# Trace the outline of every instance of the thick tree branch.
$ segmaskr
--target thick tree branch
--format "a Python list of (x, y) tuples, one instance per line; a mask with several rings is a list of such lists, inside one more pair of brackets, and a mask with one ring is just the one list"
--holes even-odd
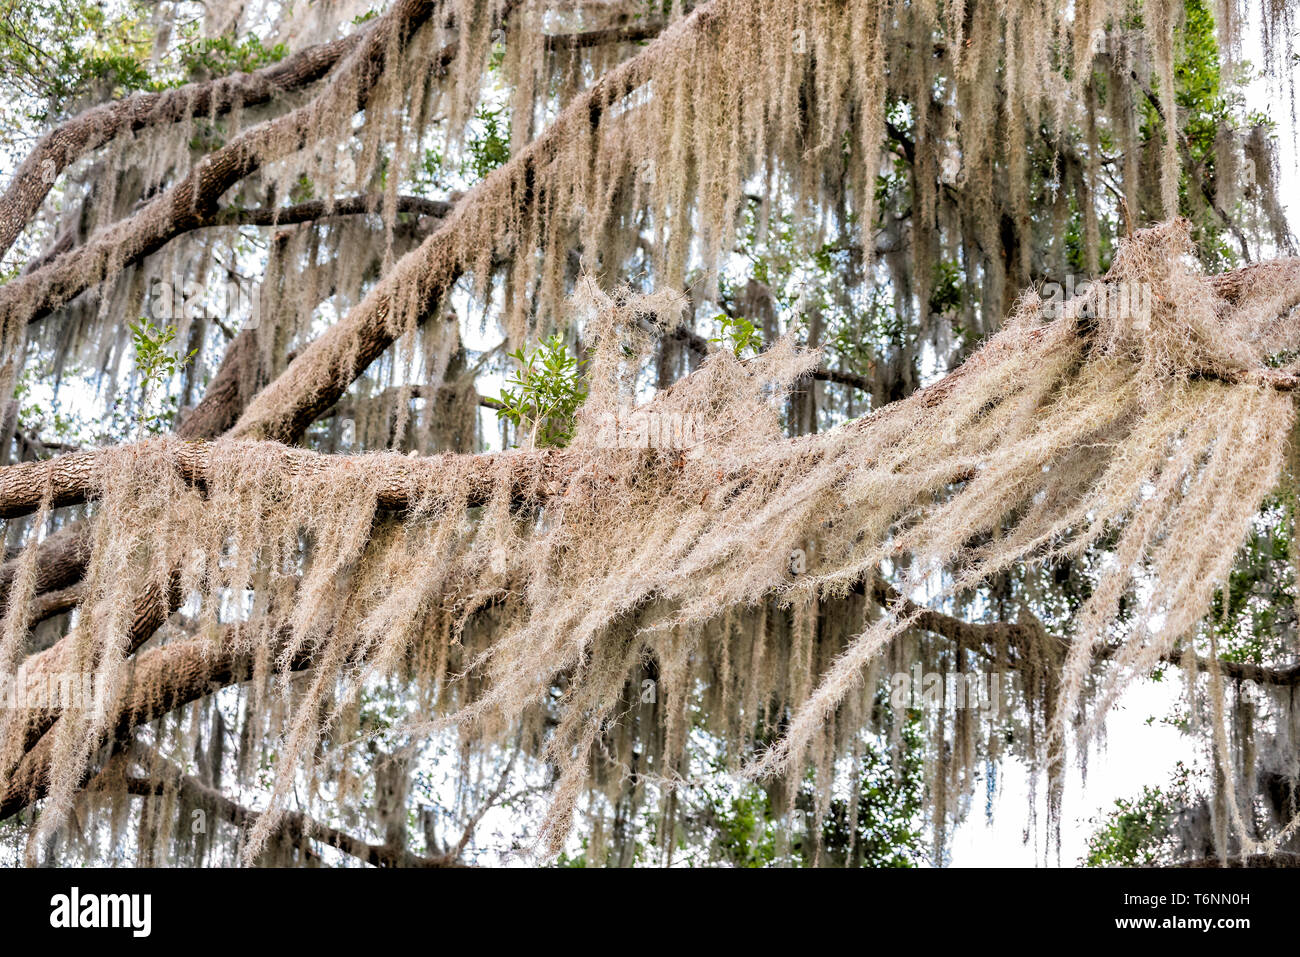
[[(235, 628), (231, 628), (216, 647), (210, 638), (202, 637), (173, 642), (143, 653), (136, 662), (127, 691), (114, 708), (115, 715), (103, 740), (126, 741), (134, 729), (225, 686), (250, 680), (254, 669), (253, 654), (236, 650), (245, 644)], [(14, 773), (0, 785), (0, 820), (11, 816), (46, 795), (55, 734), (53, 730), (43, 735), (26, 753)], [(287, 664), (290, 670), (297, 671), (310, 666), (310, 657), (300, 654)]]
[(367, 32), (342, 63), (329, 86), (307, 105), (248, 130), (226, 146), (204, 157), (187, 176), (142, 207), (129, 221), (99, 230), (85, 245), (0, 288), (0, 318), (9, 317), (19, 310), (31, 321), (39, 320), (126, 263), (134, 262), (163, 247), (176, 236), (202, 226), (217, 216), (217, 201), (231, 187), (269, 161), (286, 156), (306, 146), (320, 127), (327, 126), (341, 109), (351, 113), (364, 108), (395, 47), (391, 41), (394, 35), (405, 41), (438, 7), (436, 0), (401, 0)]
[(0, 199), (0, 256), (5, 253), (38, 210), (54, 181), (79, 157), (102, 146), (123, 132), (136, 132), (151, 126), (170, 125), (192, 116), (220, 116), (233, 109), (262, 105), (280, 96), (318, 81), (358, 46), (367, 30), (363, 29), (346, 37), (309, 47), (280, 62), (250, 73), (240, 73), (155, 93), (137, 93), (125, 99), (88, 108), (45, 135), (17, 171)]
[[(340, 198), (331, 205), (322, 200), (311, 200), (287, 206), (274, 207), (210, 209), (205, 215), (192, 218), (168, 238), (169, 242), (188, 232), (216, 226), (235, 226), (242, 225), (276, 227), (326, 220), (337, 217), (378, 213), (383, 210), (383, 196), (363, 196)], [(451, 208), (449, 203), (413, 196), (400, 196), (396, 198), (394, 213), (409, 213), (441, 219)], [(44, 256), (28, 264), (23, 275), (37, 272), (72, 250), (70, 233)], [(141, 253), (123, 261), (122, 266), (133, 265), (143, 260), (148, 253)]]

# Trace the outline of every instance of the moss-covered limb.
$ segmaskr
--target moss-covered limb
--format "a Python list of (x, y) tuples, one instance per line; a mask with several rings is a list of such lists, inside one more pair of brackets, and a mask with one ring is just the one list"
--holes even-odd
[[(471, 506), (486, 504), (503, 465), (516, 471), (521, 491), (527, 486), (530, 499), (542, 501), (562, 494), (572, 478), (587, 475), (591, 464), (575, 453), (556, 449), (516, 450), (503, 453), (465, 454), (447, 453), (421, 459), (395, 453), (371, 453), (359, 456), (320, 453), (266, 440), (245, 440), (251, 454), (276, 456), (287, 473), (296, 475), (325, 474), (338, 469), (366, 469), (377, 478), (377, 501), (381, 508), (403, 510), (417, 501), (444, 476), (458, 474), (466, 483), (466, 503)], [(99, 466), (107, 453), (103, 450), (84, 450), (51, 459), (20, 463), (0, 468), (0, 518), (14, 518), (36, 513), (47, 491), (52, 508), (92, 502), (100, 487)], [(142, 455), (161, 447), (184, 482), (201, 487), (206, 483), (213, 445), (207, 442), (179, 442), (169, 439), (154, 439), (132, 446)], [(945, 391), (947, 378), (916, 394), (921, 401)]]
[[(341, 110), (347, 116), (365, 107), (386, 66), (394, 34), (404, 41), (440, 8), (436, 0), (402, 0), (378, 21), (340, 65), (332, 81), (310, 103), (251, 129), (197, 163), (189, 174), (144, 206), (128, 220), (100, 230), (83, 246), (70, 251), (47, 265), (0, 288), (0, 316), (7, 322), (20, 318), (28, 322), (38, 320), (123, 266), (160, 249), (175, 237), (209, 223), (217, 214), (217, 202), (228, 189), (268, 162), (301, 150), (335, 122)], [(443, 54), (451, 58), (455, 50), (447, 49)]]
[(1278, 318), (1285, 318), (1300, 305), (1300, 257), (1286, 257), (1267, 261), (1258, 262), (1210, 277), (1209, 281), (1216, 293), (1235, 309), (1259, 308)]
[[(113, 717), (103, 740), (126, 741), (134, 729), (186, 704), (204, 697), (223, 687), (249, 680), (254, 674), (254, 656), (247, 648), (239, 628), (226, 628), (218, 642), (202, 637), (172, 642), (144, 653), (137, 660), (126, 692), (112, 707)], [(9, 817), (43, 797), (49, 786), (48, 775), (54, 751), (57, 725), (56, 721), (25, 754), (12, 775), (4, 782), (0, 797), (0, 820)], [(310, 657), (304, 653), (293, 656), (286, 664), (289, 671), (300, 671), (310, 666)], [(82, 784), (91, 777), (88, 770), (82, 778)]]
[[(90, 554), (89, 526), (82, 522), (74, 522), (53, 532), (39, 543), (35, 569), (35, 589), (38, 594), (66, 588), (79, 581), (83, 574)], [(4, 606), (17, 568), (17, 559), (10, 559), (0, 566), (0, 611)]]
[[(255, 363), (257, 344), (254, 330), (242, 330), (224, 353), (223, 360), (202, 401), (181, 420), (177, 432), (179, 438), (189, 441), (215, 439), (231, 428), (248, 402), (249, 377), (246, 363)], [(33, 624), (62, 610), (62, 604), (72, 596), (75, 585), (82, 579), (90, 553), (89, 525), (83, 520), (74, 520), (49, 535), (36, 544)], [(0, 612), (4, 608), (19, 560), (13, 558), (0, 565)]]
[[(378, 506), (400, 511), (416, 504), (444, 478), (453, 475), (465, 480), (469, 507), (485, 504), (504, 469), (514, 471), (521, 495), (526, 488), (530, 497), (540, 501), (562, 494), (571, 478), (587, 473), (580, 455), (562, 450), (540, 450), (468, 455), (449, 453), (419, 459), (396, 453), (371, 453), (359, 456), (319, 453), (272, 442), (246, 442), (248, 453), (263, 459), (270, 455), (288, 476), (339, 476), (349, 471), (364, 470), (375, 477)], [(0, 516), (9, 518), (32, 513), (39, 507), (44, 488), (50, 488), (54, 506), (85, 503), (99, 494), (101, 451), (85, 451), (39, 462), (23, 463), (0, 470)], [(160, 439), (145, 441), (131, 448), (146, 456), (162, 448), (184, 483), (204, 487), (212, 461), (213, 444)]]
[[(33, 513), (47, 492), (51, 508), (76, 504), (86, 500), (86, 494), (93, 482), (93, 474), (96, 455), (95, 451), (80, 451), (43, 462), (60, 464), (52, 468), (37, 462), (23, 463), (38, 466), (33, 469), (22, 469), (7, 473), (0, 482), (7, 490), (0, 494), (0, 500), (13, 502), (13, 511), (5, 513), (0, 505), (0, 517), (10, 518)], [(34, 498), (36, 504), (29, 509), (25, 504)]]
[(34, 625), (71, 610), (81, 603), (85, 593), (79, 581), (62, 588), (39, 592), (33, 598), (30, 616), (30, 625)]
[[(174, 581), (165, 596), (163, 589), (155, 585), (148, 586), (136, 602), (135, 611), (129, 630), (125, 654), (133, 654), (149, 639), (180, 604), (182, 597)], [(24, 674), (32, 676), (52, 675), (75, 671), (70, 660), (75, 651), (71, 636), (66, 636), (51, 647), (33, 655), (24, 662)], [(25, 717), (25, 721), (18, 726), (20, 735), (17, 744), (19, 754), (30, 752), (59, 719), (61, 708), (52, 707), (36, 709)]]
[(80, 157), (103, 146), (122, 133), (177, 123), (189, 116), (222, 115), (233, 109), (262, 105), (290, 91), (300, 89), (323, 78), (356, 48), (373, 24), (346, 37), (309, 47), (279, 62), (250, 73), (236, 73), (155, 93), (138, 93), (127, 98), (86, 109), (46, 134), (19, 168), (0, 198), (0, 255), (7, 251), (42, 203), (56, 178)]
[[(264, 436), (292, 440), (339, 400), (349, 375), (357, 374), (396, 338), (387, 320), (388, 300), (380, 289), (300, 354), (276, 383), (259, 395), (232, 431), (232, 437), (251, 441)], [(102, 450), (82, 450), (47, 460), (20, 463), (0, 469), (0, 517), (11, 518), (34, 513), (47, 493), (52, 507), (80, 504), (94, 495), (97, 484), (96, 462), (105, 454)], [(420, 460), (394, 454), (373, 454), (343, 462), (364, 462), (380, 476), (379, 504), (384, 508), (404, 508), (434, 477), (450, 469), (463, 470), (468, 477), (471, 502), (486, 501), (501, 454), (459, 456), (450, 454)], [(979, 350), (962, 366), (902, 402), (885, 406), (848, 427), (861, 432), (902, 409), (938, 408), (968, 376), (994, 365), (1025, 343), (1019, 339), (997, 338)], [(565, 452), (505, 452), (504, 458), (525, 468), (541, 469), (545, 477), (538, 487), (540, 498), (559, 491), (578, 460)], [(1194, 368), (1191, 374), (1229, 384), (1255, 383), (1288, 393), (1300, 386), (1300, 375), (1277, 369)], [(140, 444), (142, 449), (163, 445), (185, 481), (202, 485), (208, 465), (210, 445), (159, 440)], [(285, 447), (276, 450), (290, 471), (321, 472), (337, 467), (338, 457)], [(1281, 282), (1300, 270), (1300, 258), (1281, 261), (1283, 272), (1270, 272), (1271, 282)], [(1032, 339), (1061, 334), (1062, 325), (1041, 326), (1026, 334)], [(1229, 272), (1212, 285), (1235, 290), (1241, 285)], [(1258, 277), (1260, 266), (1243, 268)], [(297, 368), (303, 362), (313, 374)]]
[[(329, 205), (324, 200), (310, 200), (292, 205), (272, 208), (262, 207), (250, 209), (229, 208), (212, 210), (205, 216), (191, 220), (186, 227), (185, 232), (216, 226), (233, 226), (242, 225), (276, 227), (294, 225), (339, 217), (374, 213), (382, 209), (383, 197), (378, 195), (364, 195), (342, 198)], [(394, 211), (441, 219), (450, 211), (451, 205), (445, 201), (431, 200), (423, 197), (402, 195), (395, 198)], [(68, 232), (43, 256), (24, 267), (24, 275), (36, 272), (73, 249), (73, 233)], [(140, 254), (122, 265), (133, 265), (145, 257)], [(171, 239), (178, 239), (183, 233), (179, 232)]]
[(221, 363), (209, 384), (203, 398), (194, 408), (183, 415), (177, 427), (177, 434), (181, 439), (193, 441), (214, 439), (228, 431), (235, 423), (251, 398), (250, 392), (256, 385), (254, 373), (258, 363), (258, 342), (256, 329), (246, 327), (237, 334), (225, 351)]

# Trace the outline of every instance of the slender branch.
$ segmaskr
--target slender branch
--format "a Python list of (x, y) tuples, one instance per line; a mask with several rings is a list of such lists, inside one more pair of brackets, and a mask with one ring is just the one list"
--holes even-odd
[(1243, 258), (1249, 264), (1252, 260), (1248, 242), (1242, 230), (1226, 211), (1220, 206), (1208, 182), (1201, 172), (1200, 165), (1194, 161), (1186, 135), (1175, 123), (1171, 123), (1167, 117), (1159, 99), (1147, 84), (1141, 80), (1136, 70), (1129, 70), (1130, 77), (1137, 85), (1165, 128), (1166, 135), (1173, 135), (1184, 164), (1206, 202), (1225, 227), (1232, 233), (1240, 245)]
[(663, 21), (655, 21), (642, 24), (612, 27), (568, 34), (548, 34), (545, 38), (545, 48), (550, 51), (585, 48), (622, 43), (641, 43), (654, 39), (669, 25)]
[[(916, 614), (916, 627), (953, 641), (962, 647), (982, 653), (997, 647), (1019, 648), (1034, 638), (1037, 630), (1033, 626), (1014, 622), (973, 622), (920, 606), (900, 594), (892, 585), (877, 576), (872, 586), (872, 597), (880, 604), (896, 609), (902, 617)], [(1230, 678), (1283, 687), (1300, 686), (1300, 662), (1282, 667), (1272, 667), (1243, 662), (1220, 659), (1218, 665), (1220, 672)], [(1099, 661), (1109, 660), (1120, 649), (1116, 646), (1104, 646), (1094, 650), (1094, 658)], [(1186, 659), (1183, 651), (1174, 651), (1162, 659), (1170, 665), (1181, 666)], [(1196, 656), (1195, 665), (1199, 671), (1209, 671), (1212, 661)]]
[[(374, 844), (334, 827), (323, 824), (300, 812), (286, 810), (278, 820), (277, 826), (282, 836), (295, 843), (307, 840), (320, 842), (375, 867), (423, 867), (427, 868), (464, 866), (458, 859), (459, 852), (431, 857), (417, 855), (402, 847)], [(174, 763), (151, 754), (138, 759), (141, 765), (150, 769), (149, 776), (129, 775), (122, 781), (129, 795), (154, 796), (170, 791), (183, 795), (189, 802), (210, 810), (242, 832), (249, 831), (264, 813), (245, 806), (192, 776), (184, 774)], [(112, 778), (104, 781), (104, 788), (111, 787)]]
[[(329, 217), (372, 214), (383, 209), (383, 197), (378, 195), (362, 195), (338, 200), (328, 204), (325, 200), (312, 200), (285, 207), (248, 209), (227, 209), (214, 214), (206, 225), (237, 225), (278, 226), (314, 221)], [(448, 202), (404, 195), (396, 198), (395, 212), (422, 215), (441, 219), (447, 216), (453, 206)]]

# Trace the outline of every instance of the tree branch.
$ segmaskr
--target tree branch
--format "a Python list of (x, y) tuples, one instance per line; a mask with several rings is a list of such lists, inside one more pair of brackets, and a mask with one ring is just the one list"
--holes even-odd
[[(231, 627), (215, 647), (211, 638), (201, 637), (172, 642), (144, 653), (136, 661), (126, 693), (113, 705), (115, 713), (103, 741), (126, 741), (135, 728), (223, 687), (249, 680), (254, 672), (254, 657), (249, 651), (235, 651), (246, 644), (238, 627)], [(52, 727), (27, 751), (16, 769), (0, 788), (0, 821), (47, 795), (48, 778), (56, 734)], [(300, 671), (310, 666), (310, 656), (301, 652), (287, 664), (290, 671)]]
[[(277, 822), (282, 836), (295, 843), (306, 840), (319, 841), (374, 867), (421, 867), (428, 868), (464, 866), (457, 857), (462, 848), (458, 848), (456, 853), (429, 857), (414, 854), (403, 847), (373, 844), (339, 829), (321, 823), (300, 812), (285, 810)], [(151, 776), (126, 776), (123, 781), (127, 793), (140, 796), (155, 796), (170, 791), (183, 795), (190, 803), (209, 809), (242, 832), (250, 830), (263, 813), (244, 806), (192, 776), (186, 775), (172, 762), (152, 755), (138, 759), (142, 765), (151, 769)], [(104, 782), (106, 788), (112, 786), (110, 779)]]
[(46, 134), (19, 168), (0, 199), (0, 256), (6, 252), (39, 208), (56, 178), (81, 156), (104, 145), (123, 132), (138, 132), (146, 127), (174, 123), (191, 116), (213, 116), (227, 114), (231, 109), (262, 105), (287, 92), (304, 87), (322, 78), (357, 47), (366, 33), (365, 28), (346, 37), (304, 49), (282, 61), (250, 73), (238, 73), (157, 93), (137, 93), (127, 98), (86, 109)]
[(231, 187), (269, 161), (286, 156), (306, 146), (317, 129), (328, 123), (341, 108), (353, 112), (364, 109), (394, 47), (390, 40), (394, 33), (405, 39), (435, 12), (437, 0), (401, 0), (367, 32), (339, 67), (339, 73), (324, 92), (305, 106), (248, 130), (226, 146), (204, 157), (187, 176), (148, 203), (128, 221), (99, 230), (85, 245), (60, 256), (48, 264), (0, 287), (0, 319), (22, 314), (30, 321), (37, 321), (128, 262), (134, 262), (159, 249), (176, 236), (202, 226), (217, 215), (217, 200)]

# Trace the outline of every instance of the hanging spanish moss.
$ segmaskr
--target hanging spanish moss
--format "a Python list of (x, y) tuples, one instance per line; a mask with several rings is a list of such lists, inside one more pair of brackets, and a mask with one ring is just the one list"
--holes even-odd
[[(1290, 686), (1223, 664), (1233, 571), (1293, 474), (1299, 272), (1292, 255), (1274, 128), (1227, 108), (1247, 24), (1261, 28), (1267, 75), (1285, 81), (1294, 17), (1288, 5), (1111, 0), (1078, 3), (729, 0), (682, 3), (397, 0), (384, 12), (337, 1), (324, 20), (259, 4), (207, 9), (200, 35), (221, 38), (270, 20), (295, 52), (216, 76), (199, 71), (65, 117), (16, 175), (3, 211), (27, 210), (7, 242), (21, 264), (0, 288), (0, 390), (19, 396), (4, 425), (6, 543), (0, 675), (94, 675), (93, 694), (0, 713), (0, 804), (6, 816), (39, 803), (25, 846), (27, 862), (112, 855), (129, 829), (136, 861), (319, 865), (321, 844), (373, 864), (458, 862), (485, 808), (516, 787), (539, 808), (526, 852), (549, 862), (584, 838), (589, 860), (628, 863), (632, 821), (650, 809), (666, 864), (688, 791), (717, 774), (762, 792), (780, 826), (778, 858), (801, 827), (812, 863), (829, 854), (817, 837), (838, 821), (858, 840), (858, 784), (880, 741), (918, 758), (929, 853), (937, 862), (999, 761), (1023, 762), (1031, 780), (1030, 815), (1057, 844), (1067, 771), (1104, 744), (1105, 720), (1125, 691), (1161, 667), (1179, 667), (1215, 780), (1204, 815), (1184, 839), (1217, 855), (1267, 853), (1294, 845), (1297, 720)], [(479, 385), (542, 343), (576, 354), (584, 393), (559, 442), (531, 430)], [(73, 381), (129, 426), (131, 440), (42, 454), (16, 423), (34, 376), (56, 396)], [(430, 811), (415, 854), (406, 809), (435, 749), (464, 835)], [(157, 321), (176, 355), (174, 406), (152, 415), (146, 317)], [(1213, 59), (1214, 133), (1196, 129), (1179, 85), (1196, 57)], [(1090, 583), (1065, 614), (1045, 614), (1041, 581), (1087, 574)], [(500, 451), (489, 451), (483, 409), (501, 411)], [(901, 696), (898, 675), (951, 680)], [(1265, 777), (1278, 795), (1261, 819), (1252, 798)], [(186, 827), (196, 811), (224, 822), (222, 836)], [(55, 182), (27, 189), (51, 149)], [(755, 339), (706, 338), (714, 321)], [(395, 688), (403, 706), (376, 710), (375, 697)], [(736, 282), (737, 261), (764, 263)]]
[[(589, 284), (573, 318), (594, 342), (590, 395), (568, 449), (420, 459), (382, 454), (330, 459), (268, 443), (226, 440), (197, 448), (164, 440), (94, 453), (89, 495), (97, 504), (83, 599), (68, 654), (100, 677), (108, 708), (55, 726), (43, 825), (69, 812), (106, 728), (136, 688), (127, 669), (134, 603), (142, 588), (191, 596), (199, 644), (252, 658), (273, 696), (286, 696), (271, 807), (252, 828), (245, 856), (265, 851), (299, 767), (310, 766), (368, 680), (412, 667), (440, 719), (410, 729), (452, 726), (476, 745), (526, 738), (559, 772), (538, 850), (558, 853), (583, 794), (622, 779), (615, 769), (635, 749), (665, 789), (684, 766), (690, 703), (707, 688), (711, 731), (744, 774), (800, 780), (805, 766), (831, 776), (878, 711), (872, 678), (901, 637), (948, 598), (1013, 566), (1076, 556), (1105, 539), (1110, 557), (1068, 634), (1050, 636), (1030, 619), (992, 646), (960, 649), (1027, 676), (1006, 708), (1036, 726), (1028, 743), (1058, 802), (1064, 748), (1079, 734), (1084, 744), (1121, 690), (1162, 661), (1193, 653), (1200, 623), (1265, 497), (1280, 480), (1294, 417), (1288, 373), (1266, 367), (1266, 357), (1296, 349), (1295, 330), (1275, 323), (1274, 296), (1295, 297), (1294, 280), (1256, 271), (1247, 293), (1193, 269), (1185, 223), (1144, 232), (1123, 247), (1106, 279), (1047, 318), (1042, 299), (1026, 296), (1008, 325), (956, 372), (910, 398), (826, 433), (786, 439), (774, 405), (818, 360), (787, 340), (749, 361), (722, 350), (642, 409), (665, 421), (691, 421), (694, 441), (686, 448), (619, 449), (609, 435), (611, 412), (636, 398), (627, 391), (648, 345), (638, 318), (671, 330), (682, 305), (669, 299), (609, 298)], [(997, 731), (965, 713), (945, 727), (941, 711), (929, 757), (936, 826), (947, 827)], [(654, 714), (638, 713), (633, 694), (650, 666), (660, 687)], [(1223, 709), (1211, 709), (1229, 795), (1235, 792)], [(904, 552), (911, 558), (887, 587), (878, 578)], [(1139, 612), (1121, 623), (1120, 599), (1137, 593)], [(1223, 700), (1216, 671), (1210, 670), (1211, 701)], [(796, 549), (808, 557), (800, 575), (789, 564)], [(1144, 305), (1125, 298), (1137, 288), (1151, 291)], [(546, 710), (558, 709), (553, 727), (541, 733)]]

